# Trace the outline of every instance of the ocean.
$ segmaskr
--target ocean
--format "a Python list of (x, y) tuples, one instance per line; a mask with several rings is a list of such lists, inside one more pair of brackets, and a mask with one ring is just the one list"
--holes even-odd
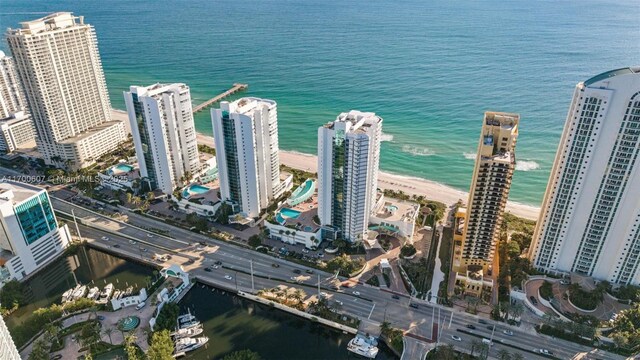
[[(241, 94), (277, 100), (281, 149), (315, 154), (318, 127), (350, 109), (375, 112), (384, 118), (381, 169), (398, 174), (424, 178), (468, 191), (484, 111), (491, 110), (521, 113), (520, 134), (516, 150), (517, 166), (509, 199), (539, 207), (575, 84), (602, 72), (616, 68), (640, 64), (640, 3), (636, 0), (531, 1), (409, 0), (405, 1), (359, 0), (241, 0), (141, 1), (49, 0), (45, 1), (3, 0), (0, 9), (0, 26), (5, 29), (54, 11), (72, 11), (96, 27), (100, 51), (113, 107), (124, 109), (122, 92), (132, 85), (147, 85), (157, 82), (184, 82), (190, 86), (195, 105), (223, 91), (236, 82), (249, 83), (249, 90)], [(211, 126), (208, 111), (195, 115), (198, 131), (211, 135)], [(4, 40), (0, 49), (8, 52)]]

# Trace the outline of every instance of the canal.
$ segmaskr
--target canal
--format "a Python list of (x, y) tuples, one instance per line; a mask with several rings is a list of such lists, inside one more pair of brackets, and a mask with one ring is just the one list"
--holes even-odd
[[(206, 346), (189, 354), (185, 359), (219, 359), (232, 352), (245, 349), (250, 349), (259, 353), (264, 360), (298, 360), (351, 359), (360, 358), (346, 351), (347, 343), (352, 336), (264, 305), (255, 303), (223, 291), (201, 284), (196, 284), (183, 299), (180, 304), (183, 311), (189, 309), (204, 324), (204, 333), (210, 340)], [(154, 274), (155, 269), (133, 262), (87, 247), (79, 247), (75, 253), (60, 258), (26, 282), (25, 290), (29, 305), (22, 307), (5, 319), (10, 329), (21, 322), (36, 309), (58, 303), (63, 292), (69, 288), (75, 286), (76, 280), (82, 284), (94, 283), (100, 287), (112, 282), (119, 290), (130, 286), (139, 287), (144, 286)], [(376, 359), (385, 360), (397, 358), (384, 344), (380, 344), (380, 352)]]

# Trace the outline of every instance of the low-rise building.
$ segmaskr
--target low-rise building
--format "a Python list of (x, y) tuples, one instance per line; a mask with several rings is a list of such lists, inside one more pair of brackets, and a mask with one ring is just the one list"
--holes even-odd
[(16, 150), (26, 144), (31, 144), (35, 147), (35, 133), (33, 123), (29, 115), (23, 112), (19, 112), (14, 114), (10, 117), (0, 120), (0, 152), (10, 153)]
[(397, 199), (387, 198), (380, 192), (378, 192), (378, 197), (375, 205), (373, 214), (369, 219), (369, 229), (381, 233), (388, 233), (396, 235), (408, 240), (412, 240), (415, 229), (415, 223), (419, 213), (420, 205), (416, 203)]
[(129, 164), (125, 162), (121, 162), (106, 170), (104, 173), (98, 173), (101, 185), (112, 190), (120, 190), (125, 191), (134, 189), (134, 183), (140, 179), (139, 169), (134, 165)]
[(136, 305), (145, 302), (148, 296), (145, 288), (141, 288), (138, 294), (129, 293), (125, 293), (121, 296), (118, 296), (111, 299), (111, 303), (113, 310), (118, 310), (121, 308)]
[(57, 257), (69, 244), (71, 237), (67, 225), (59, 226), (47, 193), (44, 189), (28, 184), (10, 181), (0, 182), (0, 226), (2, 230), (0, 234), (0, 288), (5, 283), (13, 279), (20, 280), (41, 268)]

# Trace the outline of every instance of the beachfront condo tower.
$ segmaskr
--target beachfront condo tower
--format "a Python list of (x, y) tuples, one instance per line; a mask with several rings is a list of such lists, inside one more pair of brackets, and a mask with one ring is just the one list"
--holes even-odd
[(200, 170), (200, 163), (189, 86), (176, 82), (175, 84), (157, 84), (145, 87), (131, 86), (129, 92), (124, 92), (124, 96), (141, 177), (148, 185), (151, 190), (159, 189), (166, 194), (172, 194), (176, 188), (185, 184)]
[(640, 284), (640, 67), (618, 69), (603, 73), (578, 84), (575, 88), (549, 180), (530, 250), (533, 266), (540, 270), (564, 274), (574, 273), (620, 284)]
[(5, 55), (4, 52), (0, 51), (0, 152), (10, 153), (23, 145), (28, 144), (34, 145), (33, 141), (35, 136), (32, 122), (28, 113), (24, 97), (24, 93), (16, 72), (13, 59)]
[(516, 161), (515, 154), (515, 149), (518, 133), (519, 114), (492, 112), (486, 112), (484, 116), (467, 206), (461, 251), (461, 271), (478, 272), (481, 268), (483, 273), (492, 265), (496, 243), (498, 242), (501, 223), (509, 192)]
[(334, 230), (333, 238), (339, 237), (351, 242), (361, 241), (365, 236), (370, 217), (373, 213), (376, 196), (382, 127), (382, 118), (371, 112), (353, 111), (340, 114), (335, 121), (326, 124), (318, 129), (318, 216), (323, 227)]
[(94, 29), (91, 25), (84, 23), (83, 17), (77, 18), (70, 13), (62, 12), (52, 14), (42, 18), (21, 23), (21, 28), (8, 30), (6, 36), (20, 80), (23, 85), (28, 106), (36, 129), (38, 149), (47, 164), (64, 167), (75, 170), (89, 165), (104, 154), (113, 150), (127, 138), (123, 122), (111, 120), (111, 107), (97, 45), (97, 41)]
[(241, 214), (245, 218), (255, 218), (275, 199), (281, 196), (285, 190), (285, 182), (281, 181), (279, 155), (277, 112), (277, 103), (272, 100), (249, 97), (245, 97), (230, 103), (225, 101), (221, 102), (220, 109), (212, 109), (211, 113), (220, 183), (220, 191), (221, 199), (232, 205), (235, 212)]
[(7, 282), (13, 279), (20, 280), (44, 266), (57, 257), (68, 245), (70, 241), (70, 236), (67, 225), (59, 226), (46, 190), (29, 184), (9, 181), (0, 182), (0, 246), (0, 288)]
[(7, 327), (0, 313), (0, 348), (2, 351), (0, 354), (0, 360), (21, 360), (20, 356)]

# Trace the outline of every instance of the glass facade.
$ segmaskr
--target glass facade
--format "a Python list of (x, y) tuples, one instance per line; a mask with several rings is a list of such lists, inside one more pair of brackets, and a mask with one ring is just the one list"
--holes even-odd
[(240, 180), (238, 159), (236, 139), (236, 134), (234, 120), (229, 117), (229, 113), (223, 110), (222, 115), (222, 123), (226, 164), (227, 166), (230, 200), (235, 203), (242, 209), (241, 185)]
[(27, 244), (30, 245), (51, 231), (57, 228), (53, 210), (49, 202), (48, 195), (44, 192), (22, 203), (14, 208), (16, 216)]
[(332, 224), (343, 230), (346, 222), (344, 214), (345, 210), (345, 195), (344, 190), (345, 172), (345, 159), (344, 132), (340, 131), (336, 131), (333, 143), (333, 157), (332, 180)]
[(132, 92), (131, 94), (133, 102), (137, 125), (140, 137), (143, 155), (145, 161), (148, 178), (151, 189), (157, 189), (157, 176), (155, 170), (153, 155), (151, 149), (152, 146), (145, 122), (142, 105), (139, 101), (137, 93)]

